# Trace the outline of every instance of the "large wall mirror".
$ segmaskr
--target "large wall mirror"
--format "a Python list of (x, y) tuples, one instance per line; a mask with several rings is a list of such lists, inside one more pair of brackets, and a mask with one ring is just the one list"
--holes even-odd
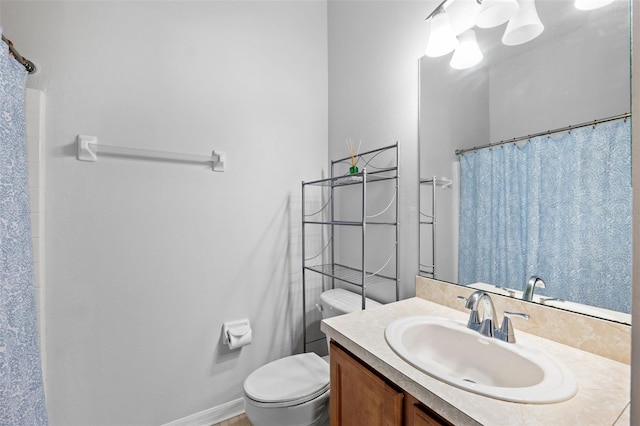
[[(453, 69), (450, 64), (453, 55), (420, 58), (420, 274), (455, 284), (465, 285), (630, 324), (631, 302), (631, 141), (630, 1), (618, 0), (593, 10), (577, 10), (574, 0), (538, 0), (534, 3), (545, 30), (532, 41), (512, 47), (501, 42), (507, 24), (487, 29), (475, 28), (475, 37), (484, 57), (480, 63), (468, 69)], [(532, 297), (526, 284), (536, 284)], [(487, 225), (507, 221), (493, 228)], [(576, 200), (583, 202), (581, 207), (574, 206)], [(543, 281), (529, 280), (536, 275)]]

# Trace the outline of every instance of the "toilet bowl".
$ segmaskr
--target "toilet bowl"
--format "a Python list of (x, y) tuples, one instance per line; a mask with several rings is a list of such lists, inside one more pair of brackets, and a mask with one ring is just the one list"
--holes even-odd
[(248, 376), (244, 383), (245, 413), (254, 426), (286, 426), (319, 425), (328, 424), (329, 384), (329, 364), (315, 353), (304, 353), (279, 359), (260, 367)]
[[(269, 363), (257, 369), (246, 378), (243, 386), (245, 405), (245, 413), (253, 426), (325, 426), (329, 424), (329, 366), (328, 361), (314, 353), (303, 353), (282, 358)], [(361, 296), (343, 289), (332, 289), (321, 294), (321, 308), (323, 319), (361, 309), (362, 300)], [(367, 307), (379, 306), (378, 302), (367, 299)]]

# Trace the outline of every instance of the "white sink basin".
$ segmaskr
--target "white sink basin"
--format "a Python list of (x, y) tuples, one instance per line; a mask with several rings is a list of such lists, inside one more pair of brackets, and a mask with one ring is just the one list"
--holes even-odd
[(385, 331), (385, 337), (390, 347), (402, 358), (414, 367), (435, 378), (452, 385), (475, 393), (507, 401), (525, 403), (552, 403), (567, 400), (577, 393), (577, 383), (571, 371), (535, 348), (524, 346), (519, 343), (508, 343), (484, 336), (467, 328), (465, 324), (448, 319), (428, 316), (414, 316), (399, 319), (389, 324)]

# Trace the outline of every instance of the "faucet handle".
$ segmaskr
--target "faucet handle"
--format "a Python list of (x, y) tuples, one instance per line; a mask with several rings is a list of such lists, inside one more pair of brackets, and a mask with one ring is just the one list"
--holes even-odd
[(480, 327), (481, 323), (477, 309), (477, 305), (478, 295), (479, 292), (474, 292), (469, 298), (459, 295), (458, 294), (457, 299), (465, 301), (465, 308), (471, 310), (467, 325), (468, 328), (472, 329), (477, 331)]
[(513, 313), (515, 312), (504, 311), (504, 317), (508, 318), (515, 317), (519, 317), (527, 320), (531, 317), (527, 314), (523, 313)]
[(531, 317), (527, 314), (504, 311), (504, 316), (500, 330), (496, 334), (500, 339), (509, 343), (515, 343), (516, 341), (513, 326), (511, 322), (511, 317), (517, 317), (522, 318), (527, 320)]
[(465, 302), (465, 308), (469, 309), (473, 309), (472, 303), (473, 305), (474, 301), (474, 298), (473, 300), (474, 295), (473, 294), (469, 297), (467, 297), (460, 295), (456, 296), (458, 297), (456, 298)]
[(465, 305), (465, 309), (477, 310), (477, 307), (479, 302), (482, 298), (483, 297), (488, 294), (481, 290), (477, 290), (472, 293), (468, 298), (463, 296), (457, 296), (457, 298), (466, 302)]

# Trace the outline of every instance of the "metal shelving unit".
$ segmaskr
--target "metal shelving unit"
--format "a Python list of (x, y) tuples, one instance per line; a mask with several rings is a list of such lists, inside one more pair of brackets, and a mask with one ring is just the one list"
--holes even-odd
[(425, 179), (420, 179), (420, 186), (427, 185), (431, 186), (431, 205), (430, 212), (426, 213), (423, 208), (422, 203), (420, 207), (420, 228), (419, 232), (422, 234), (423, 227), (429, 227), (431, 235), (431, 264), (422, 264), (422, 256), (420, 257), (419, 274), (425, 276), (432, 278), (436, 278), (436, 232), (437, 216), (436, 212), (437, 200), (437, 188), (447, 189), (452, 184), (451, 180), (443, 177), (441, 178), (434, 177)]
[[(331, 162), (331, 177), (309, 182), (302, 182), (302, 249), (303, 321), (304, 349), (306, 353), (308, 343), (307, 338), (307, 273), (319, 274), (329, 279), (331, 288), (335, 288), (337, 281), (359, 288), (362, 299), (362, 309), (366, 309), (367, 287), (371, 285), (386, 285), (393, 286), (395, 293), (395, 299), (399, 301), (399, 285), (398, 242), (399, 238), (398, 213), (399, 208), (398, 197), (399, 170), (398, 165), (398, 142), (397, 144), (358, 154), (357, 161), (362, 170), (355, 174), (348, 173), (351, 157), (342, 158)], [(378, 269), (366, 270), (369, 244), (367, 237), (368, 227), (391, 227), (395, 240), (389, 242), (392, 252), (387, 262)], [(359, 266), (352, 266), (339, 262), (336, 253), (336, 236), (338, 229), (343, 227), (360, 229), (358, 241), (352, 243), (358, 243), (360, 254)], [(392, 180), (393, 192), (387, 207), (377, 214), (367, 214), (367, 193), (373, 189), (372, 184)], [(336, 212), (338, 191), (349, 186), (357, 192), (360, 212), (359, 218), (342, 219)], [(310, 226), (321, 226), (328, 232), (329, 243), (324, 246), (322, 253), (306, 258), (306, 236)], [(324, 187), (328, 193), (328, 200), (318, 212), (306, 213), (307, 191), (312, 187)], [(382, 161), (393, 163), (379, 167), (375, 167), (376, 162)], [(395, 263), (395, 268), (390, 274), (388, 270), (392, 259)], [(319, 257), (323, 260), (318, 263), (311, 263)], [(382, 216), (388, 219), (378, 219)]]

